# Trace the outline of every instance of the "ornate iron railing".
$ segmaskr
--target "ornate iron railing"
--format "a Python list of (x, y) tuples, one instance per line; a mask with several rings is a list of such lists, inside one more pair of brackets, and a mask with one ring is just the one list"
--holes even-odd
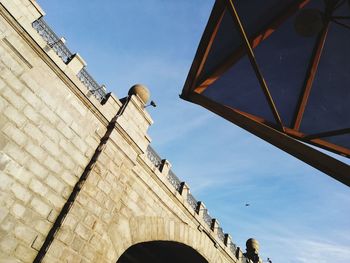
[(53, 49), (56, 53), (62, 60), (63, 62), (67, 64), (71, 59), (73, 55), (63, 42), (53, 31), (47, 24), (44, 20), (43, 18), (39, 18), (39, 19), (33, 22), (32, 25), (33, 27), (39, 34), (47, 43), (49, 47)]
[[(61, 58), (64, 63), (68, 64), (71, 59), (72, 59), (73, 55), (64, 43), (54, 32), (47, 24), (42, 17), (32, 23), (33, 27), (46, 42), (49, 47), (53, 49), (60, 58)], [(86, 70), (84, 67), (77, 75), (79, 79), (96, 98), (101, 102), (106, 96), (106, 91), (104, 86), (100, 86), (92, 77)]]
[(102, 101), (106, 96), (106, 91), (104, 86), (100, 86), (87, 71), (84, 66), (84, 68), (79, 71), (77, 75), (77, 76), (79, 79), (94, 96), (100, 101)]
[(192, 194), (188, 193), (187, 196), (187, 201), (189, 205), (193, 208), (193, 210), (197, 212), (198, 201), (194, 198)]
[(168, 173), (167, 177), (168, 181), (172, 184), (177, 191), (180, 192), (181, 185), (181, 181), (180, 180), (172, 171), (171, 169)]
[(151, 146), (149, 145), (147, 148), (147, 155), (148, 159), (154, 164), (155, 168), (156, 166), (159, 170), (161, 167), (162, 160), (161, 158)]
[(212, 218), (209, 214), (207, 209), (204, 209), (203, 212), (203, 219), (206, 224), (210, 227), (211, 227), (212, 223)]
[(236, 253), (237, 248), (235, 244), (231, 241), (229, 244), (229, 247), (232, 253), (235, 255)]
[(217, 231), (218, 238), (224, 243), (225, 241), (225, 235), (222, 228), (220, 226)]

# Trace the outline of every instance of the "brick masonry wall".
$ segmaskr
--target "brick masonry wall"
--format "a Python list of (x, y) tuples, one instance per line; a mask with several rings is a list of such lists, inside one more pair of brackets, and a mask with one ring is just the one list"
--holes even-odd
[(64, 83), (24, 41), (11, 27), (4, 18), (0, 16), (0, 166), (0, 186), (1, 190), (0, 199), (0, 240), (1, 262), (31, 262), (35, 256), (57, 215), (89, 160), (100, 140), (100, 134), (104, 132), (105, 127), (77, 97), (73, 95)]
[[(104, 106), (91, 96), (75, 75), (85, 63), (77, 56), (66, 66), (52, 50), (45, 50), (46, 44), (30, 24), (44, 13), (33, 0), (0, 0), (0, 192), (0, 262), (32, 262), (40, 249), (50, 229), (106, 131), (107, 124), (120, 108), (121, 102), (112, 95)], [(166, 178), (167, 169), (161, 173), (147, 158), (145, 153), (150, 140), (146, 132), (152, 121), (139, 98), (133, 95), (109, 140), (44, 258), (44, 262), (115, 262), (128, 247), (139, 242), (154, 240), (171, 240), (184, 243), (196, 249), (210, 262), (238, 262), (236, 258), (229, 255), (227, 248), (201, 226), (201, 219), (189, 207), (184, 198), (175, 191)]]

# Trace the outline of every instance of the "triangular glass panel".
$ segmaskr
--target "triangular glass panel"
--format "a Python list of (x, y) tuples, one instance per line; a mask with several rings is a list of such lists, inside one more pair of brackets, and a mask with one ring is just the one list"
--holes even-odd
[(324, 49), (320, 62), (317, 74), (310, 95), (301, 125), (301, 131), (308, 134), (318, 133), (349, 128), (350, 126), (350, 76), (349, 72), (350, 66), (350, 30), (339, 25), (331, 23)]
[[(298, 34), (295, 29), (294, 24), (298, 12), (286, 19), (283, 24), (266, 39), (258, 45), (254, 51), (261, 70), (269, 88), (271, 95), (274, 100), (277, 109), (285, 126), (291, 127), (298, 106), (299, 98), (303, 88), (310, 61), (317, 38), (317, 34), (310, 37), (305, 37)], [(323, 1), (317, 0), (310, 3), (304, 8), (316, 8), (320, 10), (324, 10)]]
[(206, 89), (202, 94), (203, 95), (219, 103), (262, 118), (271, 123), (276, 123), (274, 117), (259, 83), (247, 56), (245, 56), (226, 72), (217, 80)]

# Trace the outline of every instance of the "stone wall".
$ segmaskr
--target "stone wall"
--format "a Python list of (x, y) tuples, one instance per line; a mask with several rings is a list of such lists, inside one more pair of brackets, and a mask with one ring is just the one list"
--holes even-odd
[[(44, 14), (34, 0), (0, 0), (0, 191), (0, 262), (32, 262), (36, 256), (63, 207), (106, 132), (108, 124), (122, 106), (121, 102), (112, 94), (103, 106), (78, 78), (77, 74), (87, 63), (77, 54), (65, 63), (31, 25)], [(171, 240), (184, 243), (196, 249), (210, 262), (238, 262), (241, 254), (239, 250), (232, 252), (228, 246), (229, 236), (222, 240), (216, 236), (218, 225), (214, 219), (212, 228), (205, 223), (199, 211), (194, 211), (187, 201), (188, 188), (184, 186), (180, 194), (166, 178), (169, 171), (169, 162), (164, 161), (160, 170), (148, 159), (146, 153), (150, 140), (146, 132), (152, 121), (138, 96), (132, 96), (123, 114), (119, 117), (107, 143), (65, 218), (44, 258), (44, 262), (115, 262), (128, 247), (139, 242), (154, 240)]]

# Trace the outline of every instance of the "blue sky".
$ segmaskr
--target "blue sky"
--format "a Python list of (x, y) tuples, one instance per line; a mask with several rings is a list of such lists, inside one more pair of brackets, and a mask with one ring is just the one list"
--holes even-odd
[[(218, 218), (225, 232), (230, 233), (237, 244), (244, 249), (246, 238), (255, 237), (261, 242), (261, 255), (265, 260), (268, 256), (276, 263), (297, 263), (350, 262), (350, 195), (349, 188), (217, 116), (198, 106), (181, 100), (179, 96), (212, 7), (215, 0), (130, 0), (126, 1), (108, 0), (37, 0), (47, 14), (45, 19), (58, 35), (66, 37), (66, 43), (72, 52), (78, 52), (88, 63), (88, 70), (100, 84), (104, 84), (119, 97), (124, 97), (131, 86), (136, 83), (143, 83), (151, 89), (152, 98), (157, 104), (157, 108), (148, 108), (155, 124), (149, 130), (153, 146), (163, 158), (167, 158), (172, 163), (174, 172), (191, 186), (191, 191), (198, 200), (203, 200), (212, 216)], [(245, 203), (250, 203), (250, 207), (245, 207)]]

